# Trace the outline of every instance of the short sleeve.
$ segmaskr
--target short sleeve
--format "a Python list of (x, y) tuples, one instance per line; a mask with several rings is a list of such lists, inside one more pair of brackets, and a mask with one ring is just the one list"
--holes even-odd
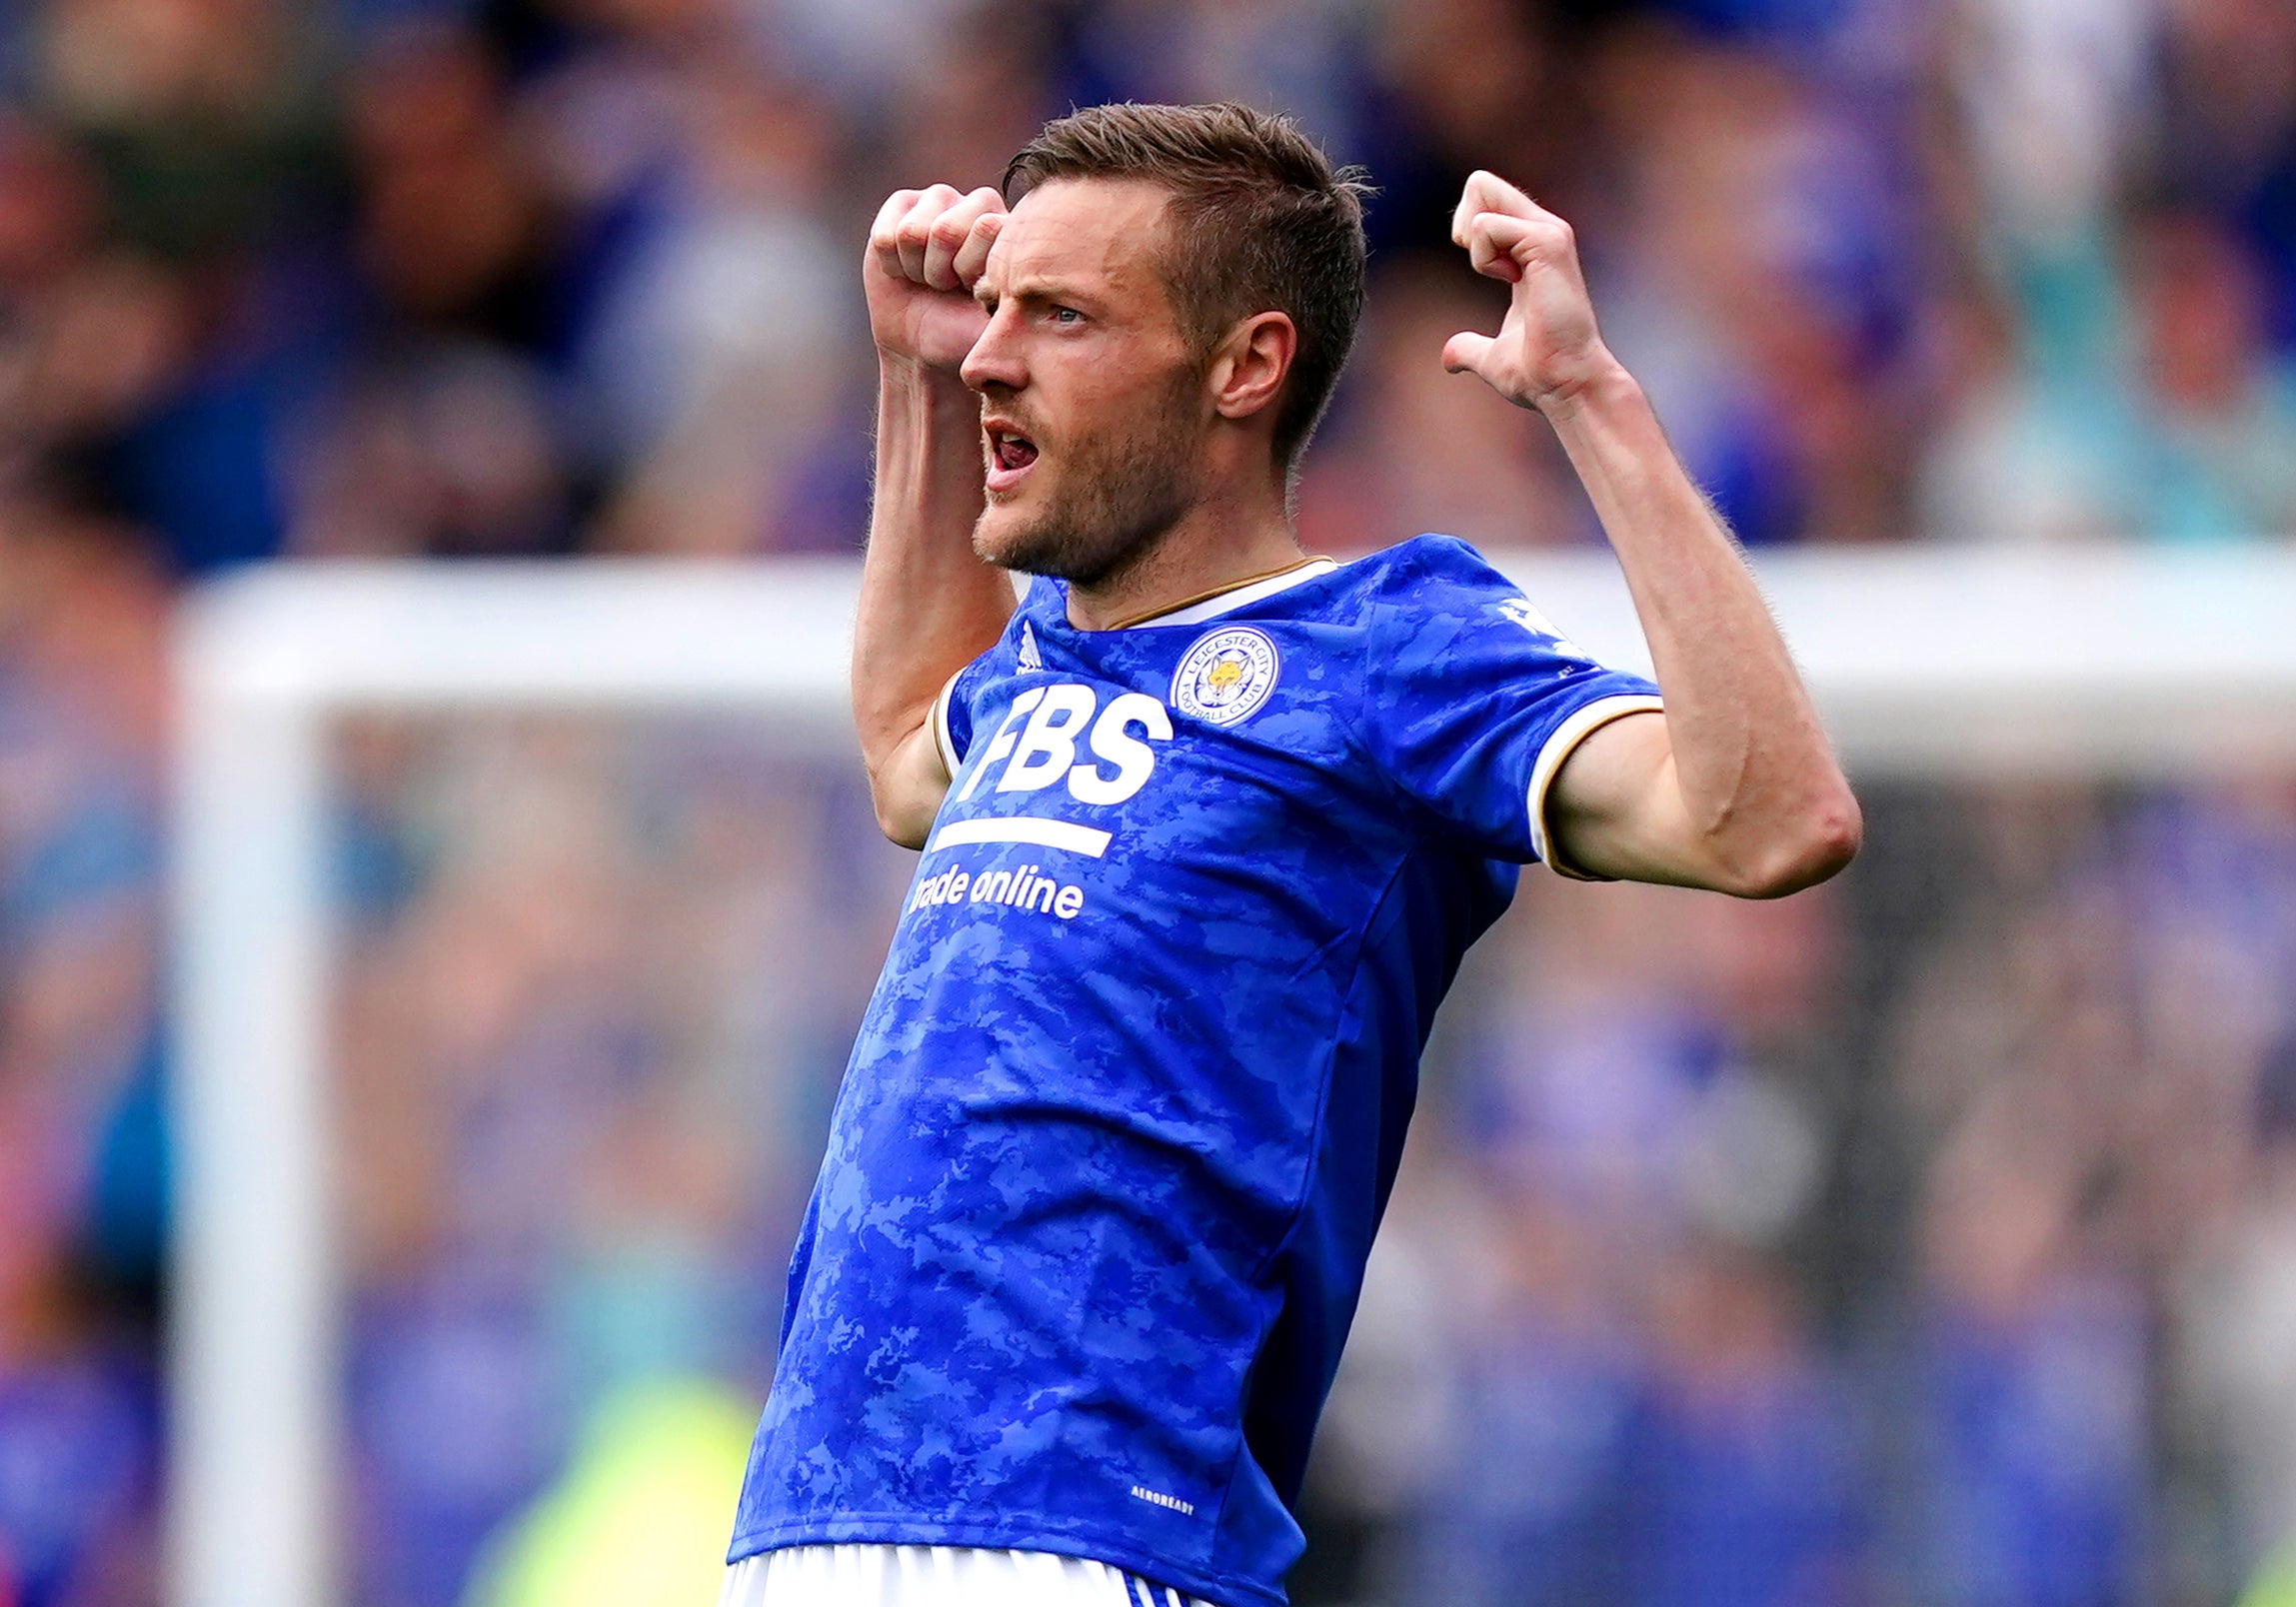
[(1558, 634), (1515, 588), (1460, 544), (1445, 542), (1435, 561), (1397, 578), (1367, 633), (1370, 744), (1393, 785), (1442, 824), (1495, 858), (1544, 861), (1565, 875), (1584, 876), (1554, 857), (1546, 829), (1547, 795), (1566, 758), (1588, 735), (1618, 718), (1661, 709), (1657, 688), (1645, 678), (1603, 668)]
[(954, 780), (969, 750), (973, 733), (970, 694), (986, 668), (988, 656), (984, 655), (962, 669), (947, 682), (933, 705), (932, 728), (937, 752), (949, 777)]

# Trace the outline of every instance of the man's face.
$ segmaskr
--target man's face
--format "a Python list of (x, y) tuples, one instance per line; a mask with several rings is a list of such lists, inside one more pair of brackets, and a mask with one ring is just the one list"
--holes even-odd
[(996, 242), (975, 293), (993, 316), (963, 368), (967, 383), (982, 393), (987, 502), (973, 538), (979, 556), (1002, 567), (1092, 584), (1121, 572), (1148, 552), (1195, 499), (1200, 442), (1211, 419), (1199, 362), (1181, 334), (1157, 263), (1164, 236), (1166, 192), (1146, 182), (1069, 180), (1047, 183), (1024, 197)]

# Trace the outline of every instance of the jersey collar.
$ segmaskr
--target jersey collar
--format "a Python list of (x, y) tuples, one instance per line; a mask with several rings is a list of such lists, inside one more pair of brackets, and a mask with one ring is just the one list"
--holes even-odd
[(1121, 630), (1191, 625), (1208, 621), (1337, 570), (1337, 562), (1319, 556), (1265, 576), (1255, 577), (1143, 618), (1126, 621), (1111, 629)]

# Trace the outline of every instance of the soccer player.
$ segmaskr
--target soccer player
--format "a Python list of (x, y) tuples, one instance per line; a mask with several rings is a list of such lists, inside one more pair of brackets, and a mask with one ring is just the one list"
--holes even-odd
[[(724, 1602), (742, 1607), (1025, 1607), (1030, 1604), (1276, 1606), (1303, 1541), (1290, 1510), (1399, 1154), (1429, 1020), (1466, 947), (1507, 905), (1519, 863), (1771, 897), (1824, 879), (1855, 852), (1859, 812), (1742, 560), (1598, 333), (1566, 225), (1487, 172), (1469, 179), (1453, 227), (1475, 270), (1513, 287), (1500, 332), (1454, 336), (1439, 357), (1554, 427), (1617, 551), (1656, 662), (1659, 687), (1591, 664), (1464, 544), (1424, 535), (1344, 566), (1301, 553), (1286, 508), (1295, 465), (1346, 358), (1364, 296), (1360, 190), (1289, 123), (1236, 107), (1105, 106), (1047, 125), (994, 190), (897, 192), (877, 216), (863, 266), (881, 369), (876, 498), (855, 646), (855, 709), (881, 827), (924, 853), (848, 1070), (792, 1267), (778, 1368), (742, 1490)], [(1017, 610), (1009, 571), (1037, 577)]]

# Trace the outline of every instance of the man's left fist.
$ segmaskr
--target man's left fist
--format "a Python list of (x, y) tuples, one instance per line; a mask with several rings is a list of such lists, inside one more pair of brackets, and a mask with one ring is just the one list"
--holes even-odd
[(1510, 304), (1496, 337), (1463, 331), (1447, 341), (1441, 358), (1447, 371), (1474, 373), (1512, 403), (1544, 409), (1570, 401), (1592, 381), (1617, 368), (1600, 339), (1569, 224), (1493, 173), (1478, 170), (1469, 177), (1453, 219), (1452, 240), (1468, 251), (1475, 271), (1513, 286)]

